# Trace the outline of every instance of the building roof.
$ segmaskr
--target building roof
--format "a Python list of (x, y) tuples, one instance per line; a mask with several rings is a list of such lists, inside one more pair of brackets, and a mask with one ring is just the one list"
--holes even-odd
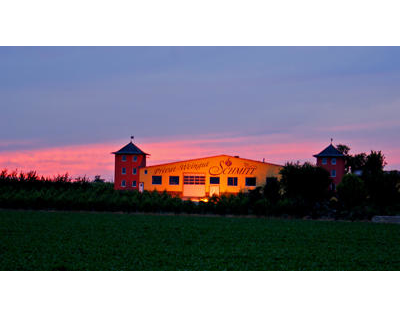
[(322, 151), (318, 154), (313, 156), (316, 157), (344, 157), (344, 155), (331, 144)]
[(150, 155), (144, 152), (139, 148), (131, 142), (119, 150), (115, 152), (112, 152), (112, 154), (128, 154), (145, 155)]

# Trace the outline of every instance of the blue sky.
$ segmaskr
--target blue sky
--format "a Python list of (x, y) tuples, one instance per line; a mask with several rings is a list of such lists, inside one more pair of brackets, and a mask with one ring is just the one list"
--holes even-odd
[(288, 145), (304, 142), (313, 142), (319, 146), (328, 143), (332, 136), (336, 142), (349, 144), (355, 151), (382, 150), (387, 153), (391, 167), (400, 169), (399, 135), (400, 131), (400, 47), (0, 47), (0, 98), (2, 114), (0, 129), (0, 152), (109, 142), (128, 139), (132, 133), (140, 140), (170, 141), (184, 139), (205, 139), (225, 136), (264, 139), (266, 145), (285, 141)]

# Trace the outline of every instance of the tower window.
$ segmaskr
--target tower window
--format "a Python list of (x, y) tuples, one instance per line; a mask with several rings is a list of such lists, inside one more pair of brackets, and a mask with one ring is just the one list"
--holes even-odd
[(126, 162), (127, 158), (126, 160), (126, 155), (123, 155), (122, 157), (122, 161), (125, 162)]
[(126, 168), (124, 166), (122, 169), (122, 174), (126, 174)]
[(336, 165), (336, 158), (332, 158), (331, 160), (331, 164), (334, 165)]
[(133, 162), (136, 162), (137, 160), (137, 156), (133, 156)]
[(331, 170), (331, 177), (336, 177), (336, 170)]
[(322, 158), (322, 164), (325, 165), (327, 164), (327, 158)]
[(133, 168), (133, 175), (136, 175), (137, 173), (137, 168)]

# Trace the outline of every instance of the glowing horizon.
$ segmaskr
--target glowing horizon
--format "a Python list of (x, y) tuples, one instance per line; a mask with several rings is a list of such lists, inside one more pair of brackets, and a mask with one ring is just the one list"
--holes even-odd
[[(144, 151), (151, 154), (147, 161), (148, 166), (183, 160), (201, 158), (223, 154), (262, 161), (283, 165), (288, 161), (315, 162), (313, 155), (324, 149), (329, 144), (316, 141), (304, 141), (294, 142), (289, 139), (270, 140), (266, 141), (265, 137), (255, 136), (239, 137), (225, 136), (219, 137), (207, 135), (208, 137), (193, 139), (165, 140), (148, 139), (136, 144)], [(36, 170), (39, 175), (48, 176), (67, 173), (73, 178), (87, 176), (92, 179), (96, 175), (100, 175), (108, 181), (112, 181), (114, 172), (114, 156), (110, 153), (123, 147), (128, 142), (123, 140), (109, 142), (80, 145), (73, 145), (24, 150), (0, 151), (0, 163), (1, 169), (24, 171)], [(393, 149), (391, 150), (382, 150), (386, 156), (388, 163), (387, 169), (400, 168), (400, 150)], [(357, 153), (357, 149), (350, 152)]]

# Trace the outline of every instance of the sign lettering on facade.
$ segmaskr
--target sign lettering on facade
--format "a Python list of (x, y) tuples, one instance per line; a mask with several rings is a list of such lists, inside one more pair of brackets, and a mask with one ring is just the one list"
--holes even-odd
[(212, 176), (225, 175), (253, 175), (258, 166), (244, 162), (242, 167), (233, 165), (233, 164), (229, 157), (227, 160), (221, 160), (218, 165), (216, 165), (209, 167), (210, 161), (186, 162), (188, 163), (179, 164), (178, 166), (162, 167), (156, 168), (154, 172), (155, 175), (160, 175), (168, 173), (173, 173), (179, 171), (199, 171), (208, 172), (208, 174)]

